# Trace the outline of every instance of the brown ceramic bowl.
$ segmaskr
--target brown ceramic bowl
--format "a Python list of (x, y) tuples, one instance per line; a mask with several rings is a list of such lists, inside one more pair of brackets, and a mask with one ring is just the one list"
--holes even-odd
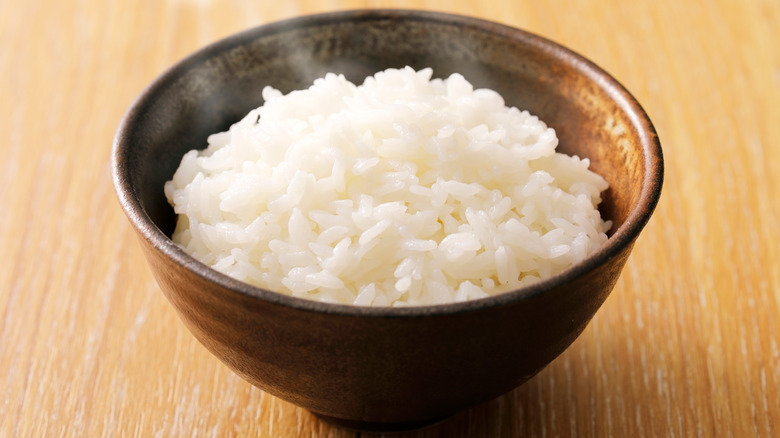
[[(119, 200), (136, 231), (155, 278), (187, 327), (204, 346), (242, 377), (265, 391), (319, 414), (360, 428), (397, 429), (424, 425), (500, 395), (527, 381), (560, 354), (579, 335), (611, 291), (637, 238), (657, 204), (662, 184), (662, 153), (654, 128), (639, 104), (619, 83), (588, 60), (559, 45), (520, 30), (480, 20), (431, 12), (374, 10), (343, 12), (304, 17), (266, 25), (232, 36), (193, 54), (160, 76), (138, 97), (121, 122), (113, 147), (113, 177)], [(171, 178), (186, 150), (205, 147), (208, 134), (224, 130), (262, 102), (259, 91), (267, 84), (286, 91), (307, 87), (326, 72), (340, 72), (354, 82), (383, 69), (407, 65), (417, 68), (432, 67), (439, 78), (458, 71), (477, 86), (498, 90), (510, 105), (531, 111), (558, 131), (561, 151), (590, 158), (593, 168), (611, 183), (600, 211), (614, 223), (608, 242), (583, 262), (548, 280), (499, 296), (464, 303), (412, 308), (367, 308), (311, 302), (250, 286), (214, 271), (186, 254), (169, 239), (176, 220), (163, 194), (163, 183)]]

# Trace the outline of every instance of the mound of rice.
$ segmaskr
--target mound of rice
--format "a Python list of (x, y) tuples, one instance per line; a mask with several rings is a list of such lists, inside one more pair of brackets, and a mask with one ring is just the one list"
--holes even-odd
[(179, 216), (173, 240), (200, 261), (232, 277), (272, 291), (325, 302), (380, 306), (427, 305), (476, 299), (515, 289), (551, 276), (580, 261), (606, 241), (610, 222), (602, 221), (597, 206), (608, 183), (589, 169), (589, 160), (556, 153), (556, 132), (527, 112), (505, 106), (502, 97), (490, 89), (475, 89), (462, 75), (454, 74), (445, 80), (431, 78), (431, 68), (418, 71), (409, 68), (381, 71), (357, 87), (340, 75), (330, 74), (316, 80), (311, 88), (284, 95), (269, 86), (261, 92), (266, 103), (224, 132), (209, 136), (207, 150), (187, 152), (172, 180), (165, 184), (165, 194)]

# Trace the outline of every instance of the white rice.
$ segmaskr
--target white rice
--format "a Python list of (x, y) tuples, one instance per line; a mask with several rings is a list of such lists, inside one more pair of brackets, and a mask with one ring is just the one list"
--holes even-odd
[(409, 68), (381, 71), (357, 87), (340, 75), (330, 74), (316, 80), (311, 88), (284, 95), (269, 86), (261, 92), (266, 103), (224, 132), (209, 136), (207, 150), (187, 152), (172, 180), (165, 184), (165, 194), (179, 216), (173, 240), (200, 261), (232, 277), (269, 290), (313, 300), (368, 306), (430, 305), (476, 299), (518, 288), (552, 276), (580, 261), (606, 241), (610, 222), (602, 221), (597, 206), (608, 183), (588, 168), (590, 161), (554, 152), (558, 142), (555, 131), (527, 112), (505, 106), (502, 97), (490, 89), (475, 89), (462, 75), (454, 74), (445, 80), (431, 79), (432, 69), (418, 71)]

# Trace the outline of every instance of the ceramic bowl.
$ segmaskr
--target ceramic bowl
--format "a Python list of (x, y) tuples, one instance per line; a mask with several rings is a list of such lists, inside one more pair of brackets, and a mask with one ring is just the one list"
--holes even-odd
[[(568, 347), (583, 330), (613, 288), (635, 241), (656, 207), (662, 184), (662, 152), (654, 128), (640, 105), (615, 79), (576, 53), (531, 33), (478, 19), (422, 11), (370, 10), (342, 12), (303, 17), (257, 27), (210, 45), (171, 67), (142, 92), (121, 121), (113, 146), (112, 161), (114, 182), (119, 201), (134, 227), (155, 278), (189, 330), (210, 351), (243, 378), (267, 392), (336, 421), (362, 429), (393, 430), (422, 426), (508, 392), (536, 374)], [(306, 87), (327, 72), (342, 73), (354, 83), (385, 68), (407, 66), (432, 67), (437, 78), (460, 72), (477, 87), (489, 87), (503, 94), (507, 104), (531, 111), (556, 130), (560, 140), (559, 151), (586, 157), (610, 185), (600, 209), (602, 216), (614, 222), (607, 243), (587, 259), (555, 277), (507, 294), (464, 303), (408, 308), (368, 308), (312, 302), (247, 285), (216, 272), (186, 254), (170, 240), (176, 218), (163, 193), (163, 184), (171, 178), (186, 150), (205, 147), (207, 135), (225, 130), (262, 102), (260, 91), (267, 84), (286, 92)]]

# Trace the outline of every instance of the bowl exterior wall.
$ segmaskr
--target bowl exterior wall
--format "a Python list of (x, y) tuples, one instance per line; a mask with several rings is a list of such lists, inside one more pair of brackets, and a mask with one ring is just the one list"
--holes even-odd
[(308, 311), (254, 299), (223, 288), (162, 256), (144, 239), (140, 239), (145, 253), (157, 281), (185, 324), (200, 342), (244, 379), (267, 392), (322, 415), (361, 422), (384, 423), (436, 420), (509, 391), (528, 380), (568, 347), (582, 331), (611, 291), (630, 252), (630, 247), (609, 262), (570, 283), (509, 305), (445, 315), (422, 315), (410, 317), (360, 317)]

